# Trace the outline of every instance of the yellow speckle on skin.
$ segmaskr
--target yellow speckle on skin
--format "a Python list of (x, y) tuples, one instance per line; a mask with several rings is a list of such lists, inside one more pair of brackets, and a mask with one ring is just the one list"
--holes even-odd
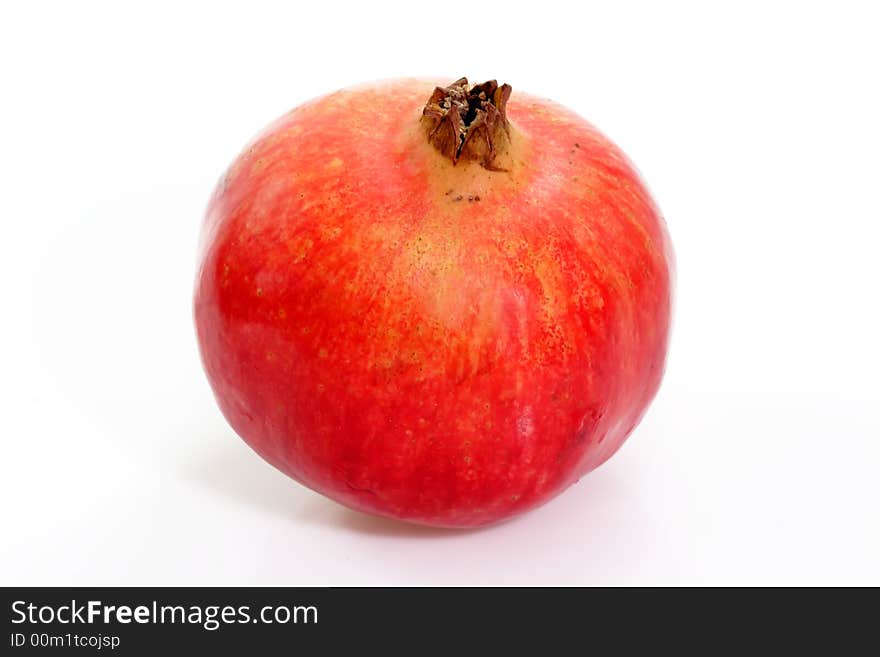
[(335, 226), (331, 227), (323, 227), (321, 230), (321, 234), (324, 239), (331, 240), (338, 238), (342, 232), (342, 228), (339, 226)]
[(327, 165), (327, 168), (331, 168), (332, 169), (341, 167), (343, 163), (343, 160), (338, 157), (334, 157)]
[(308, 256), (308, 254), (314, 245), (313, 241), (309, 238), (306, 238), (300, 241), (295, 240), (288, 243), (288, 249), (292, 256), (290, 262), (293, 264), (297, 264), (305, 260)]
[(319, 358), (320, 358), (324, 359), (328, 357), (328, 353), (326, 349), (324, 348), (320, 348), (318, 354)]
[(268, 164), (268, 160), (264, 157), (260, 157), (255, 160), (252, 165), (250, 171), (252, 175), (257, 175), (263, 172)]

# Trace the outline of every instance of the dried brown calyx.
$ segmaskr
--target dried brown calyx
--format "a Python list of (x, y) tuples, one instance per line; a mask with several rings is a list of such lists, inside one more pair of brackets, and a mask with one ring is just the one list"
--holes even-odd
[(499, 86), (496, 81), (492, 80), (470, 87), (467, 78), (461, 78), (447, 87), (436, 87), (423, 110), (422, 122), (425, 126), (429, 142), (443, 154), (451, 158), (454, 164), (461, 160), (474, 160), (490, 170), (503, 170), (497, 163), (497, 156), (506, 149), (510, 140), (510, 126), (506, 116), (506, 105), (511, 93), (511, 86), (507, 84)]

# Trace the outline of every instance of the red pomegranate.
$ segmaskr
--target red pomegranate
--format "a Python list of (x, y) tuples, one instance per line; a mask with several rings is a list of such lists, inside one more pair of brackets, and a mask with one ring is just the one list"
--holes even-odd
[(503, 520), (547, 501), (614, 454), (637, 424), (657, 390), (663, 373), (670, 322), (672, 253), (664, 221), (634, 167), (616, 146), (580, 117), (552, 102), (521, 94), (493, 81), (471, 86), (465, 78), (437, 89), (421, 80), (400, 80), (340, 91), (302, 105), (275, 122), (238, 157), (215, 190), (204, 223), (195, 297), (195, 321), (204, 366), (223, 414), (241, 437), (263, 458), (299, 482), (347, 506), (369, 513), (437, 526), (472, 527)]

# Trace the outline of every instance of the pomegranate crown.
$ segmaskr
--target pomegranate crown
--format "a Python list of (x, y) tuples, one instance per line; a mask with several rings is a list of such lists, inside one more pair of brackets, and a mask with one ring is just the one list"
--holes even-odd
[(497, 164), (496, 159), (499, 153), (506, 148), (510, 139), (510, 127), (506, 114), (506, 105), (512, 90), (509, 84), (498, 85), (496, 79), (470, 86), (466, 77), (462, 77), (447, 87), (436, 87), (423, 110), (422, 121), (426, 128), (428, 140), (439, 152), (448, 157), (456, 164), (461, 160), (474, 160), (487, 169), (502, 170)]

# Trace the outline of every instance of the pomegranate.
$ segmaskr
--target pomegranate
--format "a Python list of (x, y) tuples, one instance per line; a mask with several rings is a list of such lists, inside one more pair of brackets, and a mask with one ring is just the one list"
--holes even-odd
[(472, 86), (463, 78), (443, 88), (417, 80), (399, 80), (339, 91), (299, 106), (269, 127), (232, 164), (211, 198), (203, 228), (193, 311), (203, 363), (221, 410), (237, 433), (265, 460), (311, 489), (360, 511), (436, 526), (471, 527), (500, 521), (544, 503), (612, 456), (638, 423), (662, 380), (670, 322), (672, 253), (664, 221), (634, 167), (617, 147), (579, 116), (549, 101), (517, 93), (493, 81)]

